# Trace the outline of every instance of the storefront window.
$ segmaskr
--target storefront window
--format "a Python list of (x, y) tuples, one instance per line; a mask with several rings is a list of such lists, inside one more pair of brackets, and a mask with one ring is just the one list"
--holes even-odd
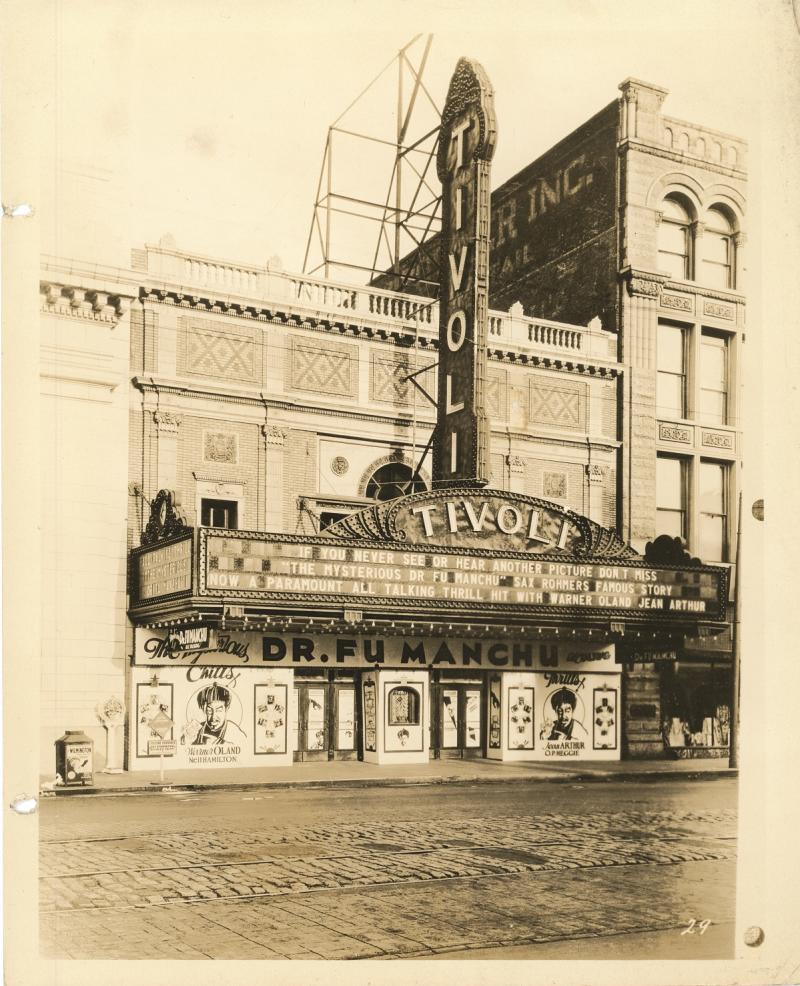
[(715, 749), (720, 750), (729, 747), (730, 729), (730, 669), (724, 666), (708, 667), (680, 666), (677, 670), (673, 667), (662, 669), (662, 708), (664, 741), (670, 749), (692, 748), (698, 753)]
[(659, 455), (656, 464), (656, 533), (686, 539), (686, 469), (684, 461), (676, 457)]
[(420, 710), (419, 695), (416, 690), (405, 686), (392, 688), (388, 695), (388, 722), (389, 726), (402, 725), (418, 725), (420, 721)]

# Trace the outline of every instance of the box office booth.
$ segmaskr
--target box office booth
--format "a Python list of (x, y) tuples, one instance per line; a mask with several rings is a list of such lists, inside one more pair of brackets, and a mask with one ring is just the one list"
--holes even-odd
[(614, 760), (622, 755), (625, 729), (621, 671), (633, 643), (676, 656), (686, 635), (725, 630), (726, 571), (671, 552), (669, 566), (659, 560), (658, 545), (642, 557), (594, 522), (539, 499), (501, 491), (414, 493), (370, 508), (333, 525), (323, 536), (295, 536), (201, 528), (151, 529), (151, 542), (132, 552), (130, 564), (134, 650), (130, 680), (129, 769), (150, 768), (148, 719), (163, 711), (174, 721), (174, 767), (288, 765), (297, 760), (361, 759), (378, 764), (421, 763), (433, 757), (483, 757), (495, 760)]

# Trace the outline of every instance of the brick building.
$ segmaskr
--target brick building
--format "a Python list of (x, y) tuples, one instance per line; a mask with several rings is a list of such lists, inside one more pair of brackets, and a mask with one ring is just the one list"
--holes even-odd
[[(740, 138), (667, 116), (662, 111), (666, 90), (627, 78), (615, 100), (493, 192), (490, 303), (495, 310), (521, 304), (523, 313), (585, 324), (596, 318), (617, 338), (620, 365), (616, 527), (623, 539), (639, 549), (660, 533), (682, 537), (690, 553), (712, 563), (733, 563), (742, 444), (739, 391), (745, 321), (744, 266), (747, 146)], [(730, 634), (689, 641), (678, 664), (640, 666), (629, 676), (627, 693), (641, 720), (632, 725), (629, 748), (647, 756), (661, 751), (664, 720), (679, 719), (699, 741), (704, 722), (730, 703)], [(399, 283), (407, 290), (435, 292), (438, 279), (438, 243), (434, 237), (419, 253), (404, 259)], [(397, 277), (387, 275), (375, 281), (383, 286), (398, 285)]]

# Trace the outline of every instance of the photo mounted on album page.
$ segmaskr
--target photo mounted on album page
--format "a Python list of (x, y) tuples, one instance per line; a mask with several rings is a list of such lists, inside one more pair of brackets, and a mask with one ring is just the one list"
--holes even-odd
[(636, 7), (518, 2), (290, 4), (282, 0), (144, 4), (5, 0), (0, 108), (3, 296), (5, 975), (10, 986), (197, 982), (496, 982), (511, 975), (569, 984), (798, 984), (797, 736), (791, 703), (800, 686), (789, 625), (795, 602), (798, 354), (800, 7), (797, 0), (662, 2)]

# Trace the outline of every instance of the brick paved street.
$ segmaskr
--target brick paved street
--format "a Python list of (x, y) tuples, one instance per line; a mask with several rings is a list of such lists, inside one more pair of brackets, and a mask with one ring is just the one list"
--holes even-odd
[(487, 948), (674, 929), (676, 940), (691, 919), (712, 921), (715, 928), (732, 925), (734, 912), (735, 782), (592, 786), (555, 790), (552, 785), (498, 785), (493, 789), (279, 793), (265, 797), (213, 794), (178, 799), (167, 795), (46, 803), (42, 805), (41, 942), (43, 955), (82, 958), (375, 958), (418, 957), (456, 950)]

